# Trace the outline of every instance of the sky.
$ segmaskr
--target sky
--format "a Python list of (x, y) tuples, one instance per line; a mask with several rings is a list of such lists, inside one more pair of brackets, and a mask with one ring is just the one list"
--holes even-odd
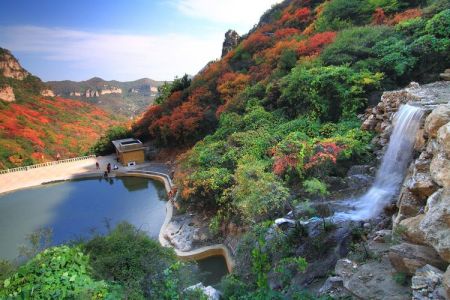
[(258, 21), (260, 16), (273, 5), (282, 0), (96, 0), (78, 0), (74, 1), (56, 0), (1, 0), (0, 19), (0, 47), (11, 50), (24, 68), (45, 81), (54, 80), (86, 80), (95, 76), (108, 80), (130, 81), (146, 77), (158, 80), (172, 80), (185, 74), (194, 75), (210, 61), (220, 57), (225, 32), (229, 29), (234, 29), (241, 35), (247, 33)]

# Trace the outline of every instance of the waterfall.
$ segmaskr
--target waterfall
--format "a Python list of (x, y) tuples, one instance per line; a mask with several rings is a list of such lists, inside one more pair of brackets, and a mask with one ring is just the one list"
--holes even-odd
[(423, 112), (421, 108), (406, 104), (401, 106), (394, 118), (394, 128), (386, 151), (382, 159), (381, 165), (378, 171), (373, 185), (366, 194), (357, 199), (346, 200), (345, 204), (351, 206), (350, 211), (336, 213), (333, 217), (339, 219), (364, 220), (372, 218), (380, 214), (383, 208), (391, 202), (392, 198), (398, 191), (403, 181), (407, 167), (412, 157), (413, 149), (417, 132), (419, 128)]

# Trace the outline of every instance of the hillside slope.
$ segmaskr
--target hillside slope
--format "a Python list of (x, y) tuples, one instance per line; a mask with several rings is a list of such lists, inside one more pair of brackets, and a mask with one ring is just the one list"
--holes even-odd
[(123, 82), (113, 80), (108, 81), (95, 77), (88, 80), (79, 82), (66, 80), (67, 81), (50, 81), (46, 83), (52, 88), (56, 95), (66, 98), (78, 100), (93, 104), (108, 111), (131, 117), (135, 116), (143, 112), (153, 101), (158, 94), (158, 87), (165, 82), (144, 78), (135, 81)]
[[(450, 0), (421, 0), (415, 1), (393, 0), (286, 0), (266, 12), (257, 26), (239, 40), (234, 50), (228, 49), (222, 59), (211, 62), (186, 85), (176, 85), (160, 104), (151, 106), (133, 126), (134, 134), (164, 147), (193, 147), (179, 158), (175, 178), (181, 197), (178, 206), (209, 218), (208, 228), (214, 237), (226, 243), (236, 255), (238, 268), (224, 282), (224, 299), (313, 299), (306, 297), (294, 297), (305, 282), (311, 282), (334, 268), (334, 254), (345, 255), (350, 249), (340, 248), (340, 227), (326, 219), (334, 214), (325, 198), (349, 187), (346, 178), (352, 166), (361, 165), (370, 170), (376, 163), (371, 142), (374, 134), (361, 128), (361, 115), (372, 105), (378, 102), (383, 91), (396, 89), (415, 81), (425, 83), (439, 79), (439, 74), (450, 66)], [(279, 232), (271, 221), (284, 216), (288, 211), (293, 220), (288, 233)], [(356, 224), (349, 241), (357, 243), (360, 229)], [(316, 219), (315, 228), (299, 223), (310, 218)], [(308, 262), (310, 274), (303, 276), (306, 264), (302, 257)], [(305, 242), (312, 230), (315, 235), (309, 242)], [(376, 132), (390, 129), (382, 126)]]
[(39, 79), (23, 69), (9, 51), (0, 48), (0, 169), (9, 168), (43, 162), (50, 160), (55, 160), (58, 152), (62, 159), (83, 155), (110, 126), (119, 124), (123, 118), (113, 116), (97, 107), (87, 103), (53, 96), (53, 92)]

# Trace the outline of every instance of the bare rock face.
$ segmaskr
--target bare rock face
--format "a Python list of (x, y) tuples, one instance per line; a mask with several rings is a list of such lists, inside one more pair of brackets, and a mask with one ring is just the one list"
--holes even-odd
[(449, 159), (450, 157), (450, 122), (441, 127), (438, 131), (437, 136), (437, 141), (440, 146), (440, 150), (445, 153), (445, 154)]
[(427, 117), (425, 121), (425, 133), (431, 138), (435, 138), (440, 127), (441, 127), (447, 123), (450, 122), (450, 106), (448, 105), (440, 105), (430, 113)]
[(0, 87), (0, 100), (6, 101), (7, 102), (11, 102), (15, 101), (15, 95), (11, 86), (3, 86), (5, 87)]
[(55, 96), (54, 92), (50, 89), (46, 89), (41, 91), (41, 96), (48, 97), (55, 97)]
[(344, 287), (359, 299), (376, 299), (383, 300), (387, 299), (396, 300), (411, 299), (409, 293), (409, 287), (403, 286), (396, 283), (393, 278), (392, 275), (394, 271), (387, 258), (383, 258), (379, 261), (372, 261), (364, 265), (360, 265), (348, 259), (340, 259), (337, 263), (335, 269), (335, 274), (342, 278)]
[(445, 293), (443, 285), (443, 272), (435, 267), (427, 265), (423, 267), (418, 269), (415, 274), (412, 278), (412, 282), (411, 286), (413, 293), (412, 300), (427, 300), (431, 299), (438, 300), (445, 300)]
[(407, 186), (412, 193), (419, 197), (420, 201), (421, 200), (425, 199), (435, 192), (438, 188), (434, 182), (433, 181), (429, 173), (416, 173), (408, 180), (407, 185)]
[(17, 60), (8, 50), (0, 48), (0, 72), (4, 77), (11, 78), (19, 80), (22, 80), (30, 74), (27, 71), (22, 68)]
[(403, 244), (396, 245), (390, 248), (389, 255), (389, 259), (392, 265), (398, 272), (402, 272), (412, 276), (415, 273), (417, 269), (429, 264), (436, 267), (444, 268), (446, 265), (446, 263), (442, 261), (437, 252), (433, 248), (426, 246), (412, 244), (406, 243), (401, 243)]
[(239, 34), (236, 31), (232, 30), (228, 30), (225, 34), (225, 39), (223, 43), (222, 53), (222, 57), (223, 57), (231, 51), (238, 45), (240, 38)]
[(420, 223), (420, 230), (424, 232), (425, 238), (428, 244), (433, 246), (434, 249), (438, 252), (442, 259), (449, 263), (450, 263), (450, 188), (445, 189), (441, 189), (428, 198), (428, 202), (425, 211), (425, 216)]
[(400, 226), (405, 229), (404, 230), (403, 237), (409, 242), (421, 245), (425, 245), (426, 243), (425, 237), (424, 233), (420, 230), (420, 223), (423, 219), (425, 217), (424, 214), (419, 214), (417, 216), (405, 219), (400, 222)]
[(432, 178), (435, 182), (441, 186), (446, 188), (450, 188), (450, 160), (446, 158), (444, 154), (442, 153), (437, 153), (439, 154), (435, 155), (431, 163), (430, 168), (430, 173)]

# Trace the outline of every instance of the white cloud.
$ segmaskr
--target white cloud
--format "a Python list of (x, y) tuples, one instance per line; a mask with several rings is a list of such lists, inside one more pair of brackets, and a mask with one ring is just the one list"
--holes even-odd
[(282, 2), (282, 0), (171, 0), (179, 11), (191, 17), (200, 18), (219, 23), (223, 23), (231, 26), (231, 28), (238, 30), (240, 34), (242, 34), (251, 29), (253, 25), (259, 21), (260, 16), (274, 4)]
[(223, 33), (213, 33), (204, 37), (177, 34), (159, 35), (134, 35), (115, 33), (97, 33), (59, 28), (52, 28), (29, 26), (14, 26), (12, 27), (0, 27), (0, 45), (14, 52), (18, 51), (29, 54), (36, 54), (46, 60), (51, 61), (61, 62), (61, 68), (68, 68), (84, 73), (103, 77), (107, 79), (128, 80), (146, 77), (162, 80), (171, 80), (175, 75), (196, 74), (207, 62), (220, 56)]

